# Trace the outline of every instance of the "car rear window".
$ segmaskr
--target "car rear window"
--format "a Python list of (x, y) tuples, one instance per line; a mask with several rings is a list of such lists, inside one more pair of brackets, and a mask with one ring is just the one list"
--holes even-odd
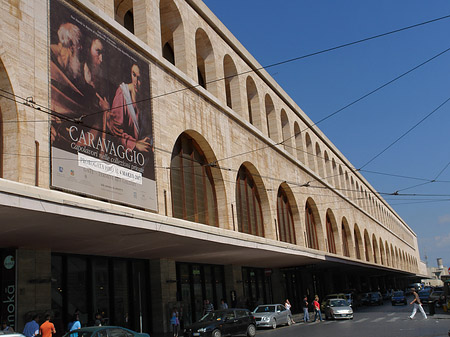
[(237, 318), (246, 317), (248, 317), (250, 314), (250, 312), (246, 310), (236, 310), (236, 314)]

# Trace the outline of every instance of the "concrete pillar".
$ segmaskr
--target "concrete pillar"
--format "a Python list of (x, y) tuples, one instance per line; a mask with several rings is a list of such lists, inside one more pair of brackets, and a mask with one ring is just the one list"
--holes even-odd
[(158, 334), (169, 332), (170, 322), (170, 316), (171, 307), (176, 301), (177, 286), (176, 279), (176, 266), (175, 261), (163, 259), (159, 260), (150, 260), (150, 276), (152, 308), (152, 318), (153, 333)]
[(43, 251), (39, 250), (17, 249), (17, 322), (16, 331), (22, 331), (25, 324), (31, 317), (27, 316), (37, 313), (42, 314), (51, 311), (51, 253), (48, 249)]
[[(243, 292), (242, 267), (235, 265), (224, 265), (225, 278), (226, 298), (229, 308), (236, 304), (239, 300), (243, 298), (244, 294)], [(231, 296), (232, 292), (236, 295), (234, 304)]]

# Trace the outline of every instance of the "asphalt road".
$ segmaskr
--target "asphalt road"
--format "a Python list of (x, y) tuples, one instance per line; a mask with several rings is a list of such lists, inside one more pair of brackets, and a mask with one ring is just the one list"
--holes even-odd
[[(426, 321), (418, 311), (413, 320), (408, 319), (412, 309), (412, 305), (402, 306), (393, 306), (388, 302), (381, 306), (363, 307), (355, 311), (353, 320), (326, 321), (311, 323), (304, 323), (301, 321), (302, 315), (295, 315), (296, 323), (289, 327), (280, 327), (275, 330), (269, 329), (258, 329), (257, 336), (268, 337), (297, 337), (301, 336), (316, 337), (326, 336), (347, 337), (430, 337), (444, 336), (447, 337), (450, 326), (450, 313), (444, 313), (439, 307), (436, 311), (436, 315), (429, 316)], [(428, 313), (426, 306), (424, 310)]]

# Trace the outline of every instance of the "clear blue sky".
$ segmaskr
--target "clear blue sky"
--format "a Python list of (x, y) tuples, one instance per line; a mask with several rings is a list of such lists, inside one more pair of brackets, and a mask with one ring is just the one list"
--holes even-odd
[[(450, 97), (450, 51), (415, 71), (318, 125), (327, 136), (356, 168), (364, 167), (363, 175), (380, 192), (394, 192), (423, 195), (384, 197), (417, 234), (422, 262), (428, 257), (428, 266), (436, 266), (436, 258), (442, 257), (445, 266), (450, 267), (450, 166), (440, 173), (450, 162), (450, 101), (375, 160), (364, 166), (370, 160), (425, 117)], [(425, 1), (421, 0), (346, 0), (342, 1), (328, 0), (203, 0), (206, 4), (254, 57), (264, 66), (444, 16), (450, 15), (450, 0)], [(315, 123), (330, 114), (450, 47), (450, 18), (385, 37), (268, 69), (270, 74)], [(422, 180), (388, 176), (397, 175), (437, 181), (432, 183)]]

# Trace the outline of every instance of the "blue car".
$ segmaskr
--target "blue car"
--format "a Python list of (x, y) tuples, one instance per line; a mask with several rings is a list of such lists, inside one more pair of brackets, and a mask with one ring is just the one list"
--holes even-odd
[(393, 306), (399, 304), (406, 305), (407, 303), (407, 301), (405, 295), (403, 291), (395, 291), (392, 296), (391, 298), (391, 302)]

